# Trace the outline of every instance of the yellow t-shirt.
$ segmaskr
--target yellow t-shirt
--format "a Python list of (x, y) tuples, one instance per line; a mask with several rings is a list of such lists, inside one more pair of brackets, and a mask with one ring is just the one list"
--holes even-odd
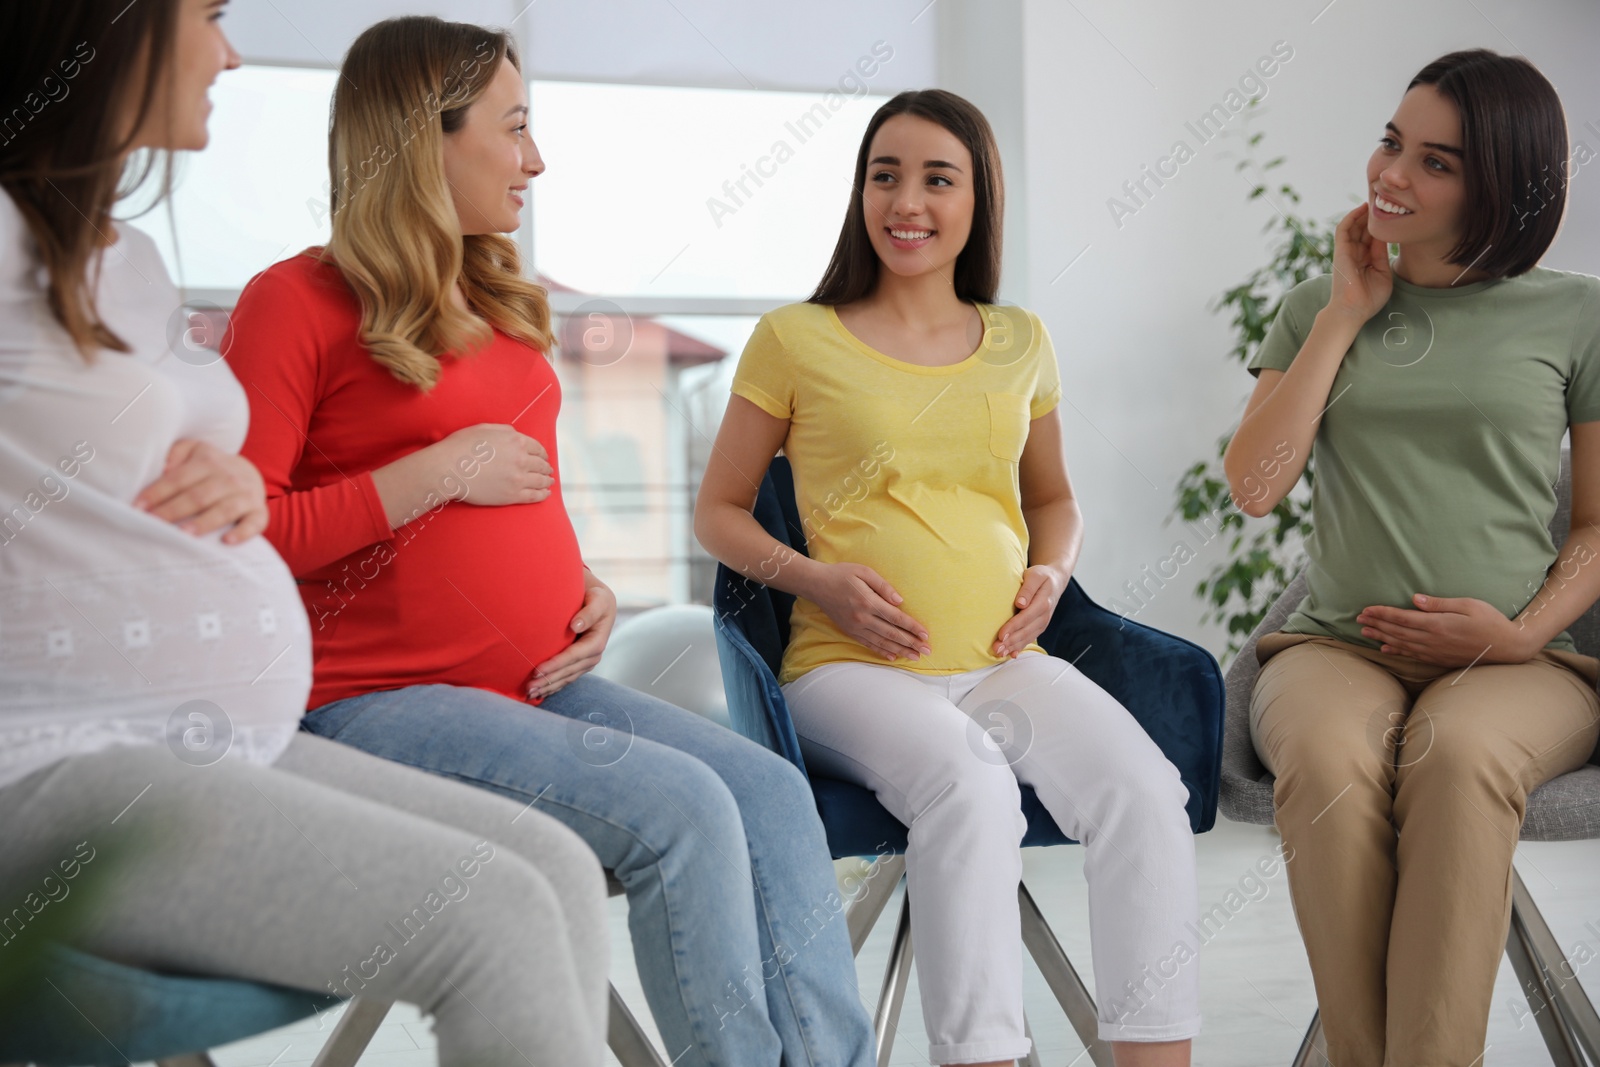
[(797, 302), (762, 316), (739, 361), (731, 391), (791, 424), (782, 450), (792, 464), (798, 509), (811, 557), (822, 562), (850, 561), (874, 568), (905, 600), (898, 606), (927, 629), (932, 655), (915, 661), (889, 660), (843, 633), (816, 603), (797, 597), (779, 682), (786, 685), (816, 666), (835, 661), (871, 662), (934, 675), (965, 672), (1004, 661), (992, 651), (998, 631), (1012, 615), (1028, 559), (1029, 536), (1021, 510), (1018, 466), (1032, 420), (1057, 406), (1061, 390), (1056, 358), (1046, 330), (1036, 315), (1017, 307), (978, 305), (986, 326), (983, 342), (970, 357), (954, 365), (927, 367), (892, 358), (864, 344), (845, 328), (832, 307)]

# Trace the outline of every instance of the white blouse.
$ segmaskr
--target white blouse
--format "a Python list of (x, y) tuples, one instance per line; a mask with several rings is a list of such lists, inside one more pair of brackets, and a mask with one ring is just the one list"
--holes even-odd
[(100, 256), (96, 294), (101, 319), (134, 351), (100, 351), (87, 363), (50, 313), (38, 250), (11, 196), (0, 194), (0, 788), (63, 758), (123, 744), (167, 744), (176, 758), (201, 766), (225, 757), (271, 764), (288, 744), (304, 711), (311, 680), (310, 630), (292, 575), (264, 537), (225, 546), (220, 531), (199, 538), (131, 506), (134, 497), (159, 476), (174, 442), (188, 437), (237, 453), (250, 416), (244, 391), (216, 352), (194, 348), (179, 296), (151, 239), (132, 227), (117, 225), (117, 241)]

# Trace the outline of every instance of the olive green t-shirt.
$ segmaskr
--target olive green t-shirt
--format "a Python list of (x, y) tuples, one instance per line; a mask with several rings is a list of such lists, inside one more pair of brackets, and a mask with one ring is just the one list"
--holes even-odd
[[(1373, 604), (1414, 609), (1413, 593), (1481, 599), (1513, 618), (1535, 597), (1558, 554), (1547, 527), (1554, 516), (1561, 444), (1568, 424), (1600, 420), (1600, 277), (1536, 268), (1520, 276), (1446, 288), (1423, 288), (1396, 277), (1390, 301), (1364, 325), (1337, 372), (1313, 447), (1316, 474), (1311, 500), (1314, 531), (1307, 541), (1309, 592), (1283, 626), (1284, 631), (1319, 634), (1370, 647), (1380, 644), (1363, 636), (1354, 616)], [(1249, 370), (1288, 370), (1329, 296), (1332, 280), (1326, 275), (1302, 282), (1288, 294)], [(1573, 651), (1571, 637), (1563, 631), (1546, 647)]]

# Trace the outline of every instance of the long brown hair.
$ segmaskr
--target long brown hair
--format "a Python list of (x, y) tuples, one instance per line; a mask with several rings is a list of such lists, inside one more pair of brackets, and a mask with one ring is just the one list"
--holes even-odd
[(831, 260), (809, 303), (843, 305), (865, 297), (875, 289), (881, 264), (868, 236), (863, 198), (870, 147), (875, 134), (888, 119), (906, 113), (932, 121), (952, 133), (968, 150), (972, 159), (975, 200), (970, 234), (954, 265), (954, 287), (957, 298), (970, 303), (994, 303), (1000, 280), (1004, 196), (1000, 154), (991, 126), (978, 108), (965, 99), (942, 89), (903, 91), (884, 103), (872, 117), (860, 143), (848, 210)]
[(1477, 267), (1495, 277), (1514, 277), (1534, 267), (1555, 239), (1562, 220), (1570, 177), (1566, 117), (1556, 89), (1528, 60), (1481, 49), (1452, 52), (1426, 65), (1406, 86), (1429, 85), (1458, 107), (1462, 131), (1463, 175), (1466, 203), (1460, 240), (1448, 257), (1452, 264)]
[[(374, 358), (399, 380), (429, 390), (439, 379), (442, 355), (479, 349), (493, 338), (489, 324), (547, 353), (554, 344), (546, 290), (522, 277), (517, 243), (500, 233), (463, 236), (443, 170), (444, 135), (462, 128), (468, 107), (485, 93), (504, 59), (520, 69), (512, 38), (502, 31), (425, 16), (406, 16), (378, 22), (355, 39), (344, 60), (334, 98), (329, 144), (332, 234), (325, 251), (358, 296), (362, 310), (361, 338)], [(483, 319), (456, 306), (451, 294), (458, 280), (470, 307)]]
[(153, 152), (143, 156), (142, 165), (125, 166), (134, 137), (162, 91), (174, 49), (180, 0), (150, 0), (130, 5), (124, 0), (54, 0), (0, 5), (0, 99), (9, 110), (0, 114), (0, 186), (11, 196), (27, 224), (48, 273), (47, 293), (50, 310), (86, 359), (101, 347), (126, 352), (131, 348), (104, 324), (96, 307), (89, 268), (106, 244), (115, 203), (144, 184), (160, 159), (164, 176), (158, 201), (170, 191), (171, 152)]

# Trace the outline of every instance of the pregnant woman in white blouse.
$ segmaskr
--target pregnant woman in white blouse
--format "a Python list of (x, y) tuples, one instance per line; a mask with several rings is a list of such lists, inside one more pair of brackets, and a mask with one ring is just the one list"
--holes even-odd
[[(236, 454), (247, 430), (247, 397), (222, 360), (193, 346), (177, 294), (150, 239), (110, 217), (131, 154), (205, 147), (209, 84), (238, 60), (217, 24), (227, 0), (65, 0), (0, 10), (0, 101), (24, 100), (28, 118), (0, 138), (0, 546), (0, 912), (9, 915), (57, 865), (106, 853), (115, 865), (69, 931), (86, 951), (157, 970), (240, 977), (302, 989), (410, 1001), (434, 1016), (441, 1064), (600, 1063), (606, 1022), (604, 891), (598, 862), (572, 831), (515, 803), (297, 731), (311, 679), (307, 620), (290, 573), (263, 537), (266, 508), (260, 476)], [(5, 945), (47, 932), (22, 920), (5, 927)]]

